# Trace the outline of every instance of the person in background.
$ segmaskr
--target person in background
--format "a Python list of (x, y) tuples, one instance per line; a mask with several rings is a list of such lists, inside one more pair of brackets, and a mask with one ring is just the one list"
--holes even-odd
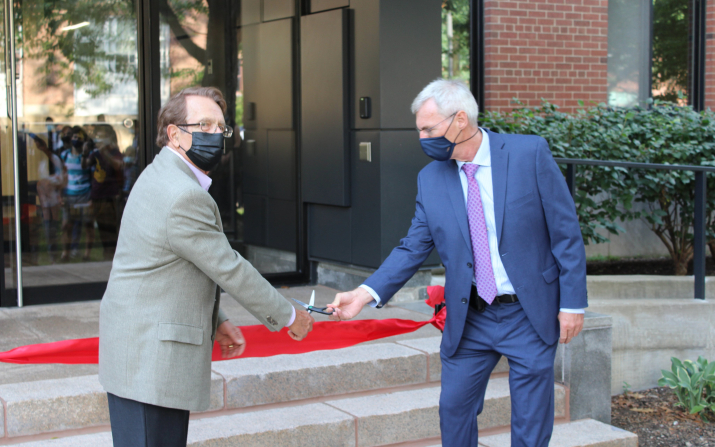
[(46, 129), (47, 135), (47, 145), (49, 150), (54, 153), (59, 154), (58, 149), (62, 146), (61, 137), (61, 126), (55, 126), (53, 118), (48, 116), (45, 120)]
[(39, 201), (45, 236), (50, 263), (54, 264), (54, 254), (57, 242), (57, 232), (61, 219), (60, 215), (61, 205), (61, 190), (64, 183), (64, 178), (63, 165), (59, 157), (51, 151), (43, 139), (34, 134), (30, 133), (29, 135), (33, 140), (37, 149), (39, 149), (46, 157), (41, 158), (38, 164), (38, 180), (36, 186), (37, 193)]
[(103, 250), (104, 260), (109, 260), (113, 258), (116, 247), (119, 225), (117, 207), (124, 181), (124, 167), (121, 153), (117, 145), (117, 137), (113, 128), (107, 124), (99, 124), (94, 127), (95, 136), (94, 141), (94, 150), (86, 151), (82, 161), (83, 169), (92, 169), (90, 194), (91, 206), (94, 219), (96, 221)]
[(124, 182), (122, 190), (124, 201), (125, 203), (137, 178), (139, 172), (136, 156), (136, 149), (133, 145), (127, 147), (124, 152), (123, 160), (124, 164)]
[(71, 148), (64, 150), (60, 157), (66, 171), (66, 184), (63, 194), (63, 232), (62, 236), (64, 247), (60, 260), (65, 262), (72, 258), (76, 257), (83, 227), (86, 233), (85, 249), (83, 259), (86, 261), (90, 259), (90, 254), (94, 239), (94, 223), (90, 210), (90, 176), (91, 172), (89, 168), (83, 167), (83, 160), (86, 156), (85, 150), (88, 154), (91, 143), (86, 133), (80, 126), (74, 126), (72, 130), (72, 134), (70, 138)]
[(56, 133), (59, 138), (59, 142), (54, 148), (54, 152), (58, 157), (62, 158), (62, 154), (67, 150), (70, 150), (72, 147), (72, 127), (68, 126), (63, 126), (59, 132)]

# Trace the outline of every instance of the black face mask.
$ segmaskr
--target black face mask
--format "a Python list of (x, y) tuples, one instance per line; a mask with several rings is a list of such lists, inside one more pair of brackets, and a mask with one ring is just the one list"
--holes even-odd
[(76, 140), (71, 140), (72, 146), (73, 146), (78, 149), (81, 149), (84, 143), (84, 141), (79, 139), (74, 139)]
[(216, 167), (220, 162), (224, 151), (224, 136), (220, 133), (193, 132), (192, 135), (192, 144), (189, 150), (185, 151), (188, 158), (200, 169), (204, 171), (209, 171)]

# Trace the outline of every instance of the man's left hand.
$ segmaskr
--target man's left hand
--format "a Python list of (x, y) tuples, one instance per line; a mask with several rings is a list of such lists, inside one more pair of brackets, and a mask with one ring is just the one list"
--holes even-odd
[(234, 325), (227, 320), (218, 326), (215, 338), (221, 349), (223, 359), (235, 357), (242, 355), (245, 350), (246, 344), (245, 340), (239, 328)]
[(563, 344), (567, 344), (581, 332), (584, 322), (584, 314), (580, 313), (574, 313), (560, 312), (558, 316), (560, 324), (560, 334), (559, 343)]

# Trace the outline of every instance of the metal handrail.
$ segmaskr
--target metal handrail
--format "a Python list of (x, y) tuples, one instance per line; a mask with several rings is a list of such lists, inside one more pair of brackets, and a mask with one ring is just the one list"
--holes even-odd
[(591, 166), (616, 167), (639, 169), (691, 171), (695, 173), (694, 247), (694, 299), (705, 299), (705, 269), (706, 223), (706, 204), (707, 184), (706, 173), (715, 171), (715, 167), (687, 165), (671, 165), (663, 164), (596, 160), (586, 159), (554, 158), (557, 164), (567, 164), (566, 180), (571, 194), (575, 198), (575, 183), (576, 165)]
[(619, 161), (608, 161), (585, 159), (559, 158), (554, 158), (555, 161), (560, 164), (602, 166), (631, 168), (665, 170), (687, 170), (697, 172), (715, 172), (715, 167), (706, 166), (684, 165), (677, 165), (650, 163), (629, 162)]

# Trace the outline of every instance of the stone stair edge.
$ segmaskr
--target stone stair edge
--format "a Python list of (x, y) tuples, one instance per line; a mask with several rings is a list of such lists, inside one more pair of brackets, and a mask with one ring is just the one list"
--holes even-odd
[[(322, 370), (322, 376), (335, 382), (334, 388), (341, 390), (331, 394), (341, 394), (423, 383), (427, 385), (429, 353), (393, 342), (356, 346), (334, 351), (322, 351), (283, 357), (288, 366), (293, 365), (298, 369), (273, 368), (274, 374), (253, 374), (249, 371), (244, 371), (237, 375), (230, 374), (232, 361), (240, 371), (246, 361), (276, 364), (275, 359), (239, 359), (213, 363), (212, 368), (211, 403), (207, 412), (233, 408), (242, 408), (257, 405), (295, 401), (325, 396), (324, 382), (315, 378), (320, 375), (321, 367), (313, 368), (311, 362), (317, 357), (333, 357), (336, 361)], [(0, 385), (0, 398), (4, 404), (0, 408), (0, 437), (13, 437), (84, 428), (109, 423), (105, 393), (98, 379), (98, 374), (80, 376)], [(335, 372), (341, 368), (356, 377), (364, 376), (363, 381), (359, 383), (346, 382), (352, 385), (348, 390), (344, 388), (346, 380), (339, 380)], [(380, 374), (390, 380), (377, 380), (373, 375), (386, 369), (405, 374)], [(236, 377), (254, 379), (252, 383), (235, 381)], [(290, 377), (295, 383), (289, 386), (284, 383)], [(305, 364), (298, 368), (301, 361)]]
[[(439, 386), (395, 392), (285, 407), (264, 409), (192, 419), (189, 430), (189, 447), (201, 447), (211, 445), (220, 437), (221, 445), (261, 446), (265, 445), (318, 446), (374, 446), (429, 439), (439, 435), (439, 419), (438, 414)], [(508, 379), (499, 377), (491, 382), (486, 397), (484, 411), (479, 418), (480, 426), (485, 428), (506, 427), (510, 422), (510, 403)], [(63, 438), (60, 432), (57, 440), (23, 444), (27, 447), (51, 446), (94, 447), (111, 446), (111, 437), (107, 432)], [(557, 413), (564, 405), (564, 392), (557, 392)], [(557, 390), (564, 387), (554, 384)]]
[[(404, 340), (368, 345), (358, 345), (336, 350), (316, 351), (300, 354), (295, 354), (266, 357), (227, 360), (212, 362), (212, 372), (217, 376), (224, 377), (220, 372), (221, 368), (217, 371), (216, 365), (227, 364), (234, 362), (263, 361), (269, 364), (274, 362), (275, 358), (292, 358), (304, 356), (323, 355), (340, 351), (362, 350), (371, 351), (382, 346), (388, 346), (395, 345), (407, 348), (421, 354), (431, 354), (402, 343), (406, 341), (418, 340), (441, 339), (441, 337), (426, 337), (416, 339)], [(35, 386), (45, 384), (59, 384), (63, 386), (74, 384), (82, 385), (85, 380), (99, 378), (97, 374), (83, 374), (85, 375), (48, 379), (34, 380), (4, 384), (0, 384), (0, 393), (5, 390), (12, 390), (11, 393), (26, 387), (29, 383)], [(0, 394), (0, 400), (4, 395)], [(97, 379), (95, 383), (99, 383)]]
[[(549, 444), (552, 447), (638, 447), (638, 436), (625, 430), (591, 419), (584, 419), (555, 425), (551, 440)], [(511, 445), (509, 432), (485, 437), (479, 439), (479, 444), (484, 447), (507, 447)]]

